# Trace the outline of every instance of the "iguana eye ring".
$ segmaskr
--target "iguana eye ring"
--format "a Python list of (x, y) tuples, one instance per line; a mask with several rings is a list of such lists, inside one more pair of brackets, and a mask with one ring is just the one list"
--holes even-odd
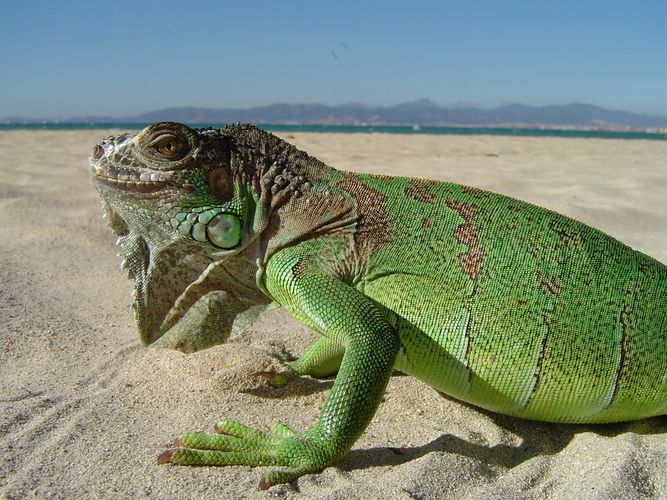
[(188, 143), (179, 137), (173, 134), (165, 134), (160, 136), (150, 144), (151, 148), (160, 155), (169, 160), (179, 160), (186, 156), (188, 149)]
[(184, 159), (193, 152), (197, 144), (197, 137), (193, 130), (184, 125), (170, 122), (161, 122), (150, 126), (145, 129), (137, 136), (136, 141), (139, 148), (139, 154), (143, 155), (146, 161), (150, 164), (152, 168), (165, 169), (176, 168), (180, 166), (173, 164)]

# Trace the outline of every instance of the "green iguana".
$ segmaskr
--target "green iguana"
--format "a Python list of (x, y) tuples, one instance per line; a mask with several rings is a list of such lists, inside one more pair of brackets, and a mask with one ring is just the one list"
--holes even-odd
[(174, 123), (157, 123), (134, 135), (124, 134), (101, 141), (92, 153), (92, 176), (134, 282), (134, 308), (139, 334), (143, 343), (191, 352), (222, 343), (234, 332), (247, 328), (267, 309), (276, 304), (322, 336), (288, 367), (294, 375), (337, 376), (315, 426), (301, 433), (277, 423), (268, 434), (225, 419), (215, 426), (219, 435), (183, 434), (158, 460), (175, 464), (281, 466), (264, 474), (262, 489), (319, 471), (346, 454), (373, 418), (393, 369), (402, 371), (457, 399), (506, 415), (555, 422), (607, 422), (638, 419), (667, 413), (667, 266), (582, 223), (516, 199), (470, 187), (415, 178), (381, 176), (337, 171), (272, 135), (248, 125), (196, 130)]

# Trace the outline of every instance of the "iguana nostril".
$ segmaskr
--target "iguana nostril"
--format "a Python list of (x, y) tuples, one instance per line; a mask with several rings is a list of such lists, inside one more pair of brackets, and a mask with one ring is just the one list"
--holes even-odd
[(99, 144), (97, 145), (96, 145), (93, 152), (92, 157), (94, 160), (98, 160), (104, 155), (105, 151), (105, 149)]

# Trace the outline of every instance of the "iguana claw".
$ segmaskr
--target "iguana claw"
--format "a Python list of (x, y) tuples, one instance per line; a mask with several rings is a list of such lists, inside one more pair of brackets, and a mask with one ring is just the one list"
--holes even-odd
[(163, 465), (169, 463), (173, 454), (175, 450), (175, 449), (171, 448), (171, 449), (166, 450), (159, 455), (157, 461), (158, 465)]

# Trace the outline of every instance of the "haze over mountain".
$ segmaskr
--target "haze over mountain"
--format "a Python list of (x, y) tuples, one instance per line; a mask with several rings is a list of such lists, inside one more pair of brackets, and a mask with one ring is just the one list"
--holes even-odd
[(126, 117), (89, 116), (54, 119), (24, 119), (20, 117), (10, 117), (0, 120), (5, 123), (34, 123), (58, 121), (62, 123), (145, 123), (159, 121), (173, 121), (203, 124), (217, 124), (237, 122), (268, 124), (390, 125), (449, 126), (486, 126), (614, 128), (667, 128), (667, 117), (645, 115), (607, 109), (587, 104), (578, 103), (537, 107), (519, 104), (511, 104), (493, 108), (486, 108), (463, 106), (440, 106), (427, 98), (392, 106), (372, 106), (361, 104), (349, 104), (334, 106), (319, 104), (277, 104), (243, 109), (221, 108), (173, 107)]

